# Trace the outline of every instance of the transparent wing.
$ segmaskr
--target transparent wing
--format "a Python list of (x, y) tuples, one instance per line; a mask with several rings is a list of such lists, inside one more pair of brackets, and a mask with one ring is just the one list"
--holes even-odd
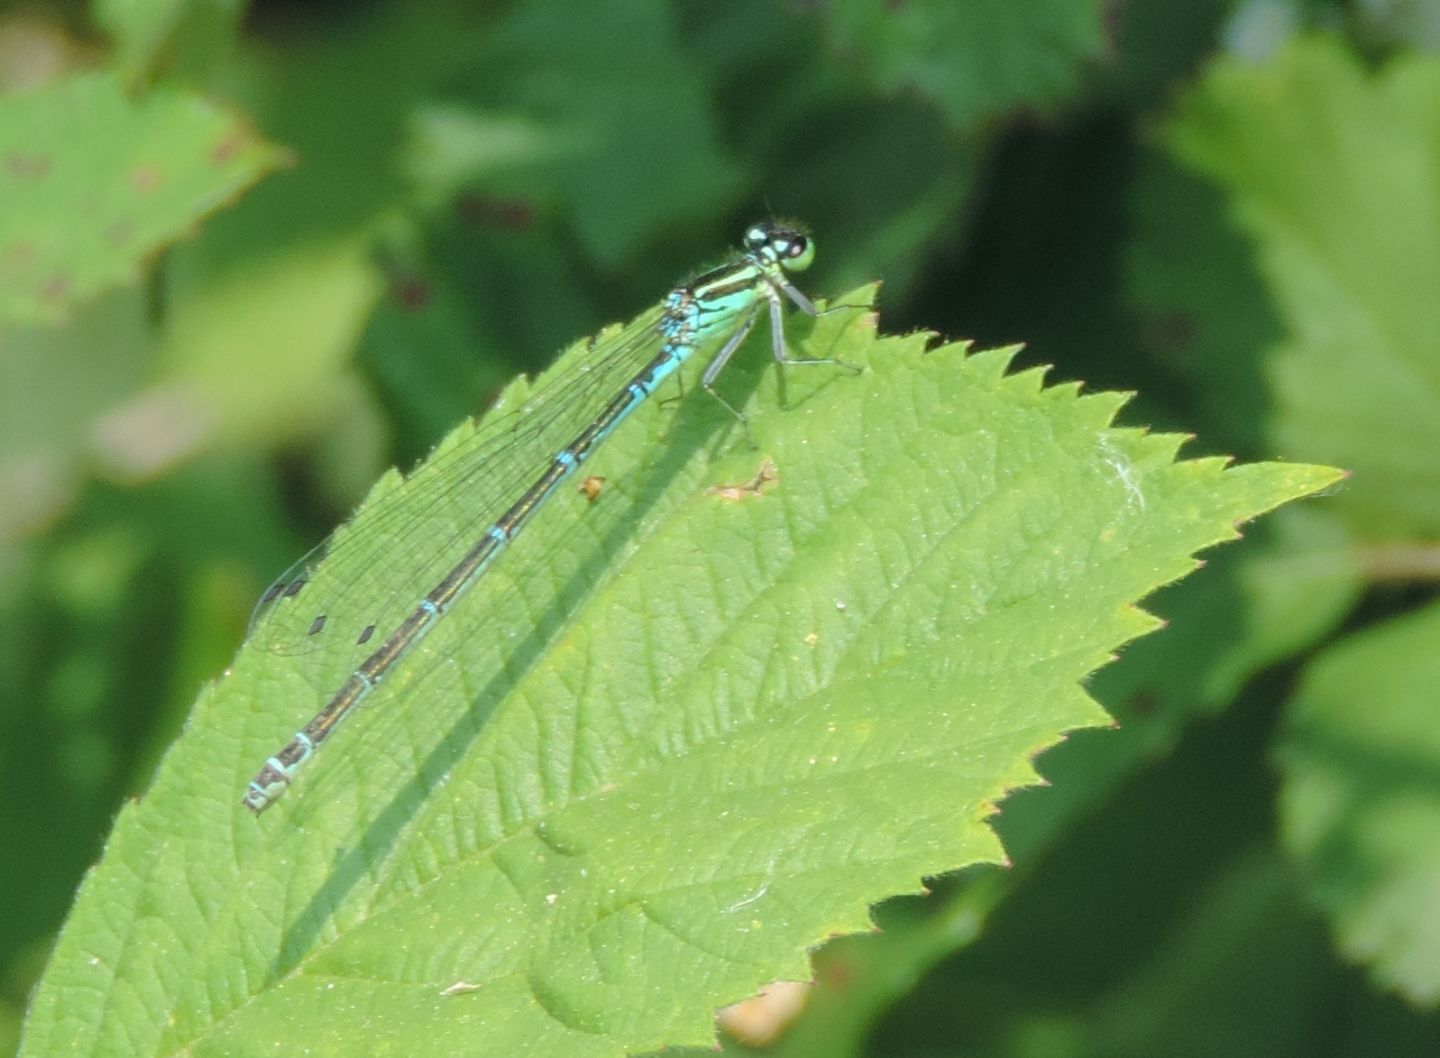
[(251, 617), (249, 641), (256, 648), (275, 654), (303, 656), (305, 674), (322, 688), (337, 685), (388, 637), (549, 464), (550, 460), (593, 420), (623, 385), (659, 351), (663, 339), (658, 328), (663, 309), (657, 305), (625, 326), (600, 333), (578, 356), (564, 356), (515, 407), (503, 406), (516, 395), (512, 390), (479, 421), (458, 428), (405, 477), (386, 475), (348, 522), (293, 565), (263, 596)]

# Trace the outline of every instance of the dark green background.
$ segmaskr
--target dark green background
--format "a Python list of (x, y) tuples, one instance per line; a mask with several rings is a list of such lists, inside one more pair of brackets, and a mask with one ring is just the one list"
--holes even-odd
[[(1294, 39), (1327, 32), (1367, 69), (1434, 47), (1437, 17), (1425, 4), (1249, 3), (1179, 0), (880, 3), (755, 0), (473, 3), (184, 3), (153, 40), (106, 34), (120, 5), (28, 4), (0, 10), (0, 33), (37, 32), (63, 69), (117, 67), (138, 92), (155, 83), (197, 88), (240, 111), (294, 159), (145, 264), (139, 283), (78, 306), (66, 327), (88, 353), (58, 370), (19, 375), (0, 350), (7, 458), (43, 456), (57, 494), (44, 517), (0, 535), (0, 1050), (16, 1038), (27, 992), (120, 800), (140, 793), (200, 683), (222, 671), (266, 582), (338, 522), (384, 465), (407, 465), (515, 372), (540, 367), (561, 344), (649, 305), (766, 212), (806, 219), (820, 247), (805, 289), (821, 294), (880, 277), (884, 330), (927, 329), (989, 345), (1026, 342), (1020, 365), (1055, 364), (1054, 377), (1138, 392), (1125, 421), (1198, 434), (1188, 453), (1325, 461), (1327, 453), (1275, 448), (1264, 358), (1287, 332), (1221, 187), (1166, 150), (1171, 109), (1224, 51), (1264, 67)], [(822, 989), (787, 1044), (797, 1054), (1436, 1054), (1440, 1022), (1345, 963), (1277, 835), (1274, 745), (1301, 664), (1325, 645), (1426, 601), (1434, 574), (1375, 577), (1336, 630), (1318, 629), (1228, 681), (1211, 670), (1247, 620), (1233, 556), (1151, 604), (1175, 625), (1097, 678), (1092, 688), (1125, 727), (1076, 737), (1041, 761), (1054, 787), (1017, 794), (998, 820), (1015, 865), (939, 881), (934, 899), (897, 901), (879, 912), (885, 934), (843, 941), (820, 955)], [(238, 416), (173, 464), (143, 476), (116, 471), (96, 437), (103, 412), (178, 368), (163, 332), (196, 289), (336, 241), (360, 244), (379, 295), (352, 322), (357, 337), (311, 390), (276, 394), (283, 414)], [(970, 910), (985, 928), (974, 944), (937, 939), (934, 924)], [(74, 409), (64, 425), (26, 424), (27, 393)], [(254, 348), (256, 373), (294, 349)], [(137, 334), (120, 352), (115, 319)]]

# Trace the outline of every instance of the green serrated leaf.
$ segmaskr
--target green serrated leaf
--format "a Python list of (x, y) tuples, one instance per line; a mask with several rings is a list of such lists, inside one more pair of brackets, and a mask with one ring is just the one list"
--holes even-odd
[(1440, 1000), (1440, 906), (1440, 800), (1434, 778), (1440, 766), (1440, 726), (1437, 722), (1436, 689), (1440, 684), (1440, 606), (1387, 622), (1324, 652), (1307, 668), (1280, 751), (1286, 777), (1281, 794), (1282, 834), (1303, 865), (1310, 896), (1332, 920), (1341, 946), (1351, 957), (1370, 965), (1376, 978), (1418, 1004), (1433, 1006)]
[(1405, 54), (1372, 75), (1333, 38), (1312, 38), (1290, 46), (1269, 66), (1257, 67), (1234, 59), (1217, 63), (1183, 107), (1170, 131), (1179, 158), (1221, 183), (1231, 196), (1235, 219), (1255, 240), (1259, 263), (1290, 337), (1274, 352), (1270, 367), (1279, 411), (1270, 432), (1283, 453), (1324, 460), (1355, 469), (1338, 501), (1353, 525), (1388, 536), (1440, 531), (1440, 469), (1432, 454), (1440, 445), (1440, 360), (1434, 347), (1440, 320), (1440, 56)]
[[(1122, 643), (1155, 627), (1135, 602), (1194, 568), (1193, 552), (1234, 537), (1236, 523), (1334, 480), (1326, 468), (1173, 460), (1181, 439), (1111, 426), (1123, 397), (1043, 384), (1038, 371), (1005, 374), (1014, 350), (927, 349), (926, 335), (877, 339), (870, 315), (852, 308), (792, 324), (796, 352), (868, 365), (858, 378), (828, 367), (790, 370), (784, 411), (763, 335), (755, 335), (720, 388), (750, 410), (755, 450), (703, 392), (675, 406), (649, 401), (586, 466), (599, 493), (563, 490), (272, 810), (257, 821), (237, 804), (251, 772), (334, 688), (308, 679), (317, 657), (243, 649), (226, 679), (206, 690), (145, 800), (123, 810), (101, 866), (88, 880), (31, 1009), (25, 1053), (89, 1053), (241, 1055), (280, 1049), (318, 1054), (447, 1053), (609, 1055), (712, 1040), (712, 1010), (776, 978), (808, 976), (807, 950), (834, 934), (869, 929), (868, 904), (921, 887), (923, 877), (1004, 856), (987, 819), (1007, 791), (1035, 780), (1030, 757), (1071, 729), (1108, 721), (1080, 683)], [(375, 561), (377, 538), (401, 560), (484, 530), (435, 515), (423, 540), (394, 521), (395, 501), (371, 499), (334, 553)], [(537, 387), (577, 377), (582, 342)], [(475, 436), (465, 425), (436, 451), (452, 461)], [(387, 604), (360, 591), (346, 608)], [(405, 494), (393, 475), (377, 495)], [(873, 287), (838, 303), (868, 304)]]
[(135, 100), (127, 96), (114, 75), (87, 73), (0, 101), (0, 321), (55, 321), (70, 307), (107, 288), (136, 278), (141, 261), (156, 249), (184, 235), (198, 220), (284, 161), (284, 153), (259, 138), (240, 118), (190, 93), (161, 89)]

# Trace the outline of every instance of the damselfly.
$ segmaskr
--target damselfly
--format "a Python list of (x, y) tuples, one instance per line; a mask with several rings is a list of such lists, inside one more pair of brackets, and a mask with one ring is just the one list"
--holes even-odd
[[(383, 634), (378, 646), (353, 668), (316, 715), (258, 771), (242, 802), (257, 814), (274, 802), (338, 725), (422, 639), (491, 566), (555, 492), (647, 397), (700, 348), (719, 345), (701, 376), (701, 384), (744, 423), (744, 416), (712, 388), (715, 380), (766, 309), (770, 317), (772, 353), (777, 362), (850, 366), (833, 359), (791, 359), (786, 346), (783, 317), (786, 298), (807, 315), (817, 315), (816, 305), (792, 284), (789, 274), (806, 269), (814, 258), (814, 242), (799, 225), (769, 221), (755, 224), (744, 233), (743, 250), (735, 259), (674, 289), (659, 306), (628, 327), (601, 337), (592, 347), (586, 379), (561, 382), (539, 426), (524, 428), (523, 421), (504, 434), (507, 466), (515, 466), (515, 445), (532, 448), (528, 480), (502, 474), (487, 476), (482, 462), (474, 486), (480, 499), (470, 509), (483, 511), (470, 535), (440, 544), (424, 566), (436, 569), (433, 587), (422, 597), (403, 601), (389, 625), (367, 623), (355, 641), (360, 646)], [(277, 639), (318, 636), (329, 618), (323, 612), (297, 622), (294, 611), (304, 596), (309, 571), (281, 580), (266, 596), (252, 628), (252, 639), (278, 629)]]

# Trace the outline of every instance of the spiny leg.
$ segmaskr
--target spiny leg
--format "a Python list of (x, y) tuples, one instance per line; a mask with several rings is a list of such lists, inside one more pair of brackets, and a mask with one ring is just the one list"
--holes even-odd
[(756, 448), (755, 442), (750, 434), (748, 419), (743, 413), (715, 389), (713, 383), (753, 328), (759, 314), (759, 306), (757, 305), (711, 360), (702, 375), (701, 384), (704, 389), (734, 415), (741, 425), (750, 448)]
[(810, 299), (783, 278), (774, 280), (768, 296), (772, 333), (772, 354), (779, 368), (779, 381), (781, 405), (788, 408), (788, 393), (786, 387), (786, 369), (790, 366), (813, 365), (830, 365), (858, 374), (862, 369), (856, 364), (837, 358), (797, 358), (790, 355), (785, 338), (783, 315), (783, 302), (776, 286), (802, 311), (813, 318), (823, 314)]

